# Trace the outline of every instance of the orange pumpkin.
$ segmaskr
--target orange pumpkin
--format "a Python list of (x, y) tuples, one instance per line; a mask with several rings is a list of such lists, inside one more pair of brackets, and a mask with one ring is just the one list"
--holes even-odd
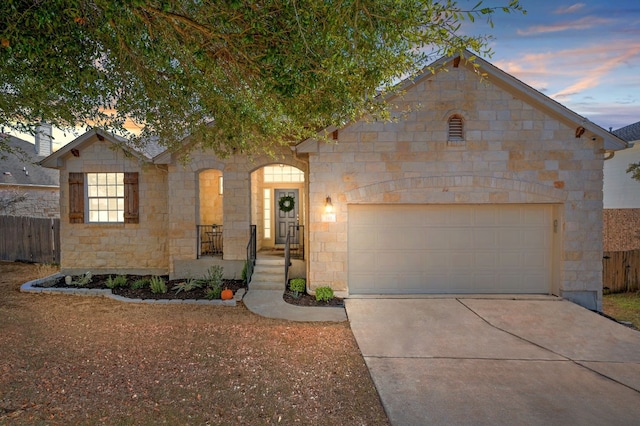
[(221, 293), (221, 299), (224, 300), (229, 300), (233, 298), (233, 291), (227, 288), (228, 289), (224, 289)]

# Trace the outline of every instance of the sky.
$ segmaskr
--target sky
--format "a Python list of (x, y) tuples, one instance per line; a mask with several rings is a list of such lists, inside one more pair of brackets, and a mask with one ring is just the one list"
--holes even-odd
[[(498, 12), (493, 16), (494, 28), (489, 27), (484, 19), (476, 19), (474, 23), (464, 22), (462, 29), (466, 34), (492, 34), (493, 40), (489, 43), (495, 54), (490, 58), (485, 58), (499, 68), (605, 129), (616, 129), (640, 121), (640, 0), (591, 0), (575, 1), (553, 0), (520, 0), (528, 14)], [(55, 149), (78, 136), (54, 129)], [(508, 4), (508, 0), (485, 0), (482, 6), (495, 6)], [(459, 0), (459, 7), (471, 9), (479, 0)], [(30, 136), (16, 135), (32, 141)]]
[[(553, 0), (520, 0), (521, 5), (527, 10), (526, 16), (519, 13), (507, 14), (500, 12), (493, 15), (494, 28), (490, 28), (484, 21), (464, 25), (465, 33), (491, 33), (494, 38), (490, 43), (494, 53), (488, 60), (494, 65), (605, 129), (616, 129), (640, 121), (640, 0), (591, 0), (575, 1)], [(487, 0), (482, 5), (491, 6), (506, 4), (509, 0)], [(459, 5), (473, 7), (478, 0), (464, 0)]]

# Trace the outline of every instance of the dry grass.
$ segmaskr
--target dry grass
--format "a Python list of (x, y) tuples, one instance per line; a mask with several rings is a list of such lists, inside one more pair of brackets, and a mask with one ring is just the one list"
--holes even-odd
[(388, 421), (353, 336), (347, 323), (298, 323), (262, 318), (251, 313), (243, 307), (179, 306), (158, 306), (127, 304), (105, 299), (73, 296), (23, 294), (18, 291), (19, 285), (40, 275), (37, 266), (0, 262), (0, 424), (242, 424), (388, 425)]

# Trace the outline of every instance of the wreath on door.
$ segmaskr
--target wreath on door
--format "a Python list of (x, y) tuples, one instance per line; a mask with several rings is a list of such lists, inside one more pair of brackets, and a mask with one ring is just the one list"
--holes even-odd
[(290, 196), (284, 196), (279, 199), (279, 207), (280, 211), (287, 212), (289, 212), (293, 210), (295, 206), (295, 201), (294, 197)]

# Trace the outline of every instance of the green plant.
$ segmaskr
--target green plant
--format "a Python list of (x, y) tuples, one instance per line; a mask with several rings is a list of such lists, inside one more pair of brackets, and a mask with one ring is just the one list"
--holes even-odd
[(176, 284), (172, 287), (172, 290), (175, 290), (177, 295), (180, 291), (184, 291), (187, 292), (202, 287), (202, 282), (192, 278), (189, 278), (184, 281), (180, 282)]
[(167, 292), (167, 288), (165, 280), (161, 277), (157, 276), (153, 276), (150, 280), (150, 288), (153, 294), (163, 294)]
[(334, 298), (334, 293), (331, 287), (326, 286), (324, 287), (318, 287), (315, 292), (315, 296), (317, 301), (322, 301), (327, 302)]
[(70, 284), (76, 286), (80, 287), (85, 286), (91, 282), (92, 280), (92, 273), (89, 271), (83, 275), (79, 276), (75, 279), (72, 280)]
[(211, 300), (212, 299), (219, 299), (221, 298), (222, 288), (218, 286), (214, 286), (216, 287), (210, 287), (206, 289), (205, 296), (206, 298)]
[(108, 288), (113, 289), (119, 287), (125, 287), (127, 284), (127, 277), (124, 275), (119, 275), (114, 278), (110, 275), (107, 279), (105, 284)]
[(241, 279), (245, 285), (247, 282), (247, 277), (249, 265), (249, 260), (245, 261), (241, 274)]
[(212, 265), (208, 270), (201, 282), (207, 287), (213, 288), (216, 287), (222, 288), (223, 282), (223, 267), (216, 265)]
[(290, 290), (293, 292), (293, 296), (297, 298), (302, 293), (306, 290), (306, 283), (305, 279), (301, 278), (290, 279), (289, 286)]
[(141, 278), (136, 280), (131, 284), (131, 289), (138, 290), (146, 287), (149, 286), (150, 280), (151, 279), (145, 278)]

